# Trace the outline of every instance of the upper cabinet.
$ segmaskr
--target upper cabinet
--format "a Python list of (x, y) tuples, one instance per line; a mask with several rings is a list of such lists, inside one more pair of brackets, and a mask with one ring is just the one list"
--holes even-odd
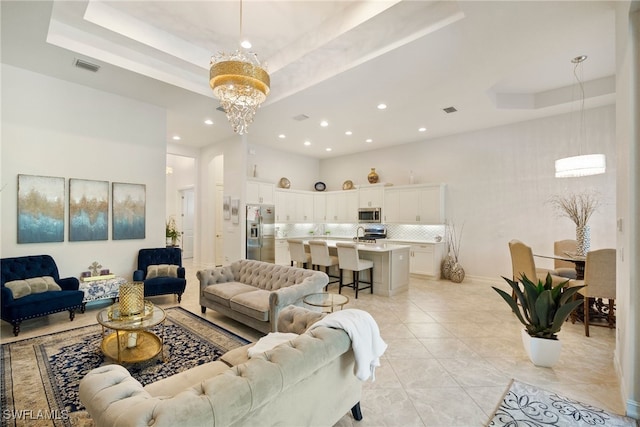
[(326, 192), (326, 209), (325, 214), (327, 223), (354, 223), (358, 222), (358, 190), (343, 190), (343, 191)]
[(275, 191), (276, 216), (275, 221), (281, 223), (309, 223), (314, 222), (314, 217), (315, 213), (314, 206), (314, 196), (311, 192), (288, 190), (281, 190), (279, 189)]
[(275, 185), (271, 183), (257, 181), (253, 181), (249, 180), (246, 186), (247, 191), (246, 198), (246, 203), (275, 204), (275, 199), (274, 195)]
[(326, 213), (326, 200), (327, 198), (326, 193), (319, 192), (313, 194), (314, 222), (319, 223), (323, 223), (327, 220)]
[(383, 212), (384, 218), (384, 222), (390, 223), (413, 224), (443, 224), (445, 221), (445, 184), (426, 184), (424, 185), (417, 185), (387, 188), (385, 191), (385, 202)]
[(378, 208), (382, 208), (384, 205), (384, 187), (380, 186), (373, 187), (363, 187), (359, 188), (358, 192), (359, 200), (359, 208), (367, 208), (371, 207)]

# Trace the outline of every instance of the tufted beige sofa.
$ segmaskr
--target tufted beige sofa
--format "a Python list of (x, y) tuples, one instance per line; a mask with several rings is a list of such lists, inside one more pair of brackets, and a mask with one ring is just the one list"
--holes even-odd
[(328, 283), (328, 276), (322, 272), (279, 265), (253, 260), (239, 260), (227, 266), (197, 271), (197, 277), (200, 283), (200, 303), (203, 314), (209, 308), (265, 333), (278, 331), (276, 320), (281, 309), (289, 305), (302, 306), (302, 298), (308, 294), (320, 292)]
[[(248, 359), (246, 346), (227, 353), (220, 360), (193, 368), (143, 387), (126, 369), (118, 365), (107, 365), (92, 370), (80, 381), (80, 399), (97, 427), (122, 427), (145, 426), (164, 427), (187, 426), (191, 427), (206, 426), (333, 426), (351, 409), (354, 419), (362, 419), (359, 403), (362, 392), (362, 383), (354, 376), (354, 357), (349, 337), (342, 329), (318, 327), (270, 350)], [(282, 311), (278, 321), (278, 329), (287, 332), (301, 333), (311, 324), (324, 315), (299, 307), (288, 307)]]

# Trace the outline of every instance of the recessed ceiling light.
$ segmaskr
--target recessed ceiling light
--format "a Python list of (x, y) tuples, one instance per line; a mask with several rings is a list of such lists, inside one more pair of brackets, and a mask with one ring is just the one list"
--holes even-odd
[(322, 127), (326, 127), (330, 124), (325, 120), (324, 120), (320, 122), (320, 126)]
[(286, 137), (286, 135), (282, 134), (281, 133), (278, 137), (278, 138), (283, 139), (287, 138)]
[(208, 125), (213, 125), (214, 122), (210, 119), (207, 119), (203, 122)]
[(365, 142), (370, 143), (374, 141), (370, 138), (367, 138)]
[(352, 135), (352, 131), (347, 131), (346, 130), (345, 135), (351, 136)]
[(241, 46), (246, 49), (250, 49), (252, 46), (251, 42), (248, 40), (244, 40), (241, 42)]
[(181, 138), (181, 137), (177, 135), (174, 135), (172, 138), (172, 139), (177, 141), (182, 139)]
[(425, 127), (421, 127), (417, 130), (420, 132), (425, 132), (426, 130), (426, 128)]
[(383, 110), (387, 108), (387, 105), (383, 103), (379, 103), (377, 107), (379, 110)]
[(332, 148), (326, 148), (325, 150), (328, 152), (332, 151)]
[(311, 144), (311, 142), (309, 141), (305, 141), (304, 144), (306, 146), (310, 146)]

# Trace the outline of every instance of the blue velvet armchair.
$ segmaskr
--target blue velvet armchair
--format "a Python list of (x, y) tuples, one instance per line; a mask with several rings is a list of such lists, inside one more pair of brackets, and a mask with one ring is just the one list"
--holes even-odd
[[(185, 269), (182, 266), (182, 252), (180, 248), (174, 247), (169, 248), (157, 248), (143, 249), (139, 250), (137, 268), (133, 275), (133, 281), (144, 281), (144, 297), (169, 294), (173, 294), (177, 295), (179, 304), (186, 287)], [(162, 265), (176, 266), (171, 269), (156, 269), (155, 274), (150, 274), (149, 266), (155, 267)], [(176, 273), (167, 274), (167, 270), (173, 271)]]
[[(1, 307), (1, 319), (13, 324), (13, 330), (15, 337), (19, 334), (21, 321), (67, 310), (71, 321), (75, 318), (75, 309), (81, 308), (84, 294), (79, 288), (79, 281), (76, 277), (60, 278), (57, 266), (52, 257), (48, 255), (38, 255), (8, 258), (0, 259)], [(14, 298), (14, 291), (5, 285), (6, 283), (50, 276), (61, 289), (34, 292), (26, 291), (26, 295)]]

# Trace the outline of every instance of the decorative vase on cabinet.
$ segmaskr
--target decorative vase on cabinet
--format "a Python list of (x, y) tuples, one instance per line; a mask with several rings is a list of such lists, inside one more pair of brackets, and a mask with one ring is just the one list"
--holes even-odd
[(371, 168), (371, 170), (369, 174), (368, 175), (368, 182), (372, 184), (377, 183), (379, 179), (379, 177), (375, 170), (375, 168)]

